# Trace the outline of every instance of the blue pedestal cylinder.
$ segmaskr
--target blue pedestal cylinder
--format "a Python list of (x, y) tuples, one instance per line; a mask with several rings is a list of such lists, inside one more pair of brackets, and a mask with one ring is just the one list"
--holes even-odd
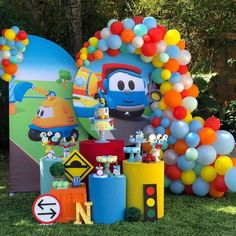
[(99, 178), (94, 177), (92, 173), (89, 177), (89, 201), (93, 202), (92, 209), (92, 220), (97, 224), (112, 224), (118, 221), (124, 220), (124, 214), (126, 206), (126, 177), (124, 176), (117, 177)]
[(55, 158), (51, 159), (44, 157), (43, 156), (40, 160), (40, 192), (41, 196), (43, 194), (49, 193), (51, 188), (52, 188), (53, 177), (50, 173), (50, 166), (54, 163), (60, 161), (60, 159), (59, 158)]

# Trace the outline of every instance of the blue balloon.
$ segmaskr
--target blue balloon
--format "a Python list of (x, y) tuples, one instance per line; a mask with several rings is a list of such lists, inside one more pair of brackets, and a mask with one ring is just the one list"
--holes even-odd
[(163, 115), (162, 109), (161, 111), (158, 107), (157, 109), (154, 110), (153, 114), (157, 117), (161, 118)]
[(171, 182), (171, 181), (165, 174), (164, 179), (164, 187), (166, 188), (170, 186)]
[(174, 84), (181, 81), (181, 77), (180, 73), (176, 72), (174, 72), (173, 74), (172, 72), (171, 79), (170, 77), (169, 82), (172, 82), (170, 83)]
[(216, 152), (220, 155), (226, 155), (233, 151), (235, 143), (235, 141), (233, 135), (229, 132), (225, 130), (220, 130), (216, 132), (216, 141), (214, 142), (212, 146), (215, 148)]
[(196, 163), (195, 161), (188, 161), (185, 157), (184, 155), (183, 155), (179, 157), (177, 161), (177, 164), (180, 169), (184, 171), (187, 170), (191, 170), (195, 167)]
[(20, 30), (18, 26), (12, 26), (11, 29), (17, 34), (18, 34)]
[(192, 120), (189, 124), (189, 128), (190, 132), (194, 132), (198, 133), (198, 131), (204, 126), (197, 120)]
[(109, 35), (107, 39), (106, 39), (108, 47), (114, 50), (118, 49), (120, 48), (122, 44), (122, 40), (121, 40), (120, 36), (113, 34), (111, 35)]
[(7, 40), (7, 43), (6, 41), (7, 46), (9, 46), (11, 48), (15, 46), (15, 41), (13, 40)]
[(170, 127), (171, 134), (177, 139), (181, 139), (185, 138), (185, 137), (188, 133), (189, 131), (189, 127), (187, 123), (183, 121), (173, 121)]
[(136, 49), (132, 44), (128, 44), (127, 47), (127, 51), (132, 54), (134, 53)]
[(200, 165), (204, 165), (203, 166), (212, 164), (215, 160), (217, 155), (216, 151), (214, 147), (209, 145), (202, 145), (197, 148), (198, 153), (198, 157), (197, 161)]
[(161, 126), (164, 128), (166, 128), (170, 126), (170, 120), (167, 118), (163, 118), (161, 121)]
[(15, 43), (15, 47), (19, 50), (22, 50), (24, 47), (23, 43), (18, 41), (18, 42)]
[(161, 126), (160, 126), (156, 128), (155, 131), (156, 134), (160, 134), (164, 135), (165, 133), (165, 129)]
[(224, 179), (226, 184), (230, 191), (235, 192), (236, 192), (236, 167), (232, 167), (234, 168), (230, 168), (226, 173)]
[(5, 72), (1, 69), (0, 70), (0, 76), (2, 76)]
[(175, 180), (177, 181), (173, 181), (170, 185), (170, 189), (173, 193), (177, 194), (181, 194), (184, 190), (185, 186), (184, 185), (180, 180)]
[(100, 49), (102, 51), (106, 51), (108, 48), (107, 43), (105, 39), (100, 39), (98, 42), (97, 46), (99, 50)]
[(175, 139), (171, 134), (168, 138), (168, 140), (167, 140), (170, 145), (171, 145), (175, 144), (177, 140), (176, 141), (176, 137)]
[(195, 181), (192, 186), (192, 189), (195, 194), (199, 196), (204, 196), (208, 194), (209, 190), (209, 184), (202, 179), (203, 178), (198, 177)]
[(157, 26), (157, 20), (153, 17), (145, 17), (143, 21), (143, 24), (147, 26), (146, 27), (149, 29), (158, 27)]
[(0, 37), (0, 45), (5, 45), (7, 40), (3, 37)]
[(180, 51), (179, 47), (175, 45), (172, 45), (168, 47), (166, 51), (166, 52), (169, 56), (171, 58), (176, 58), (180, 55)]
[(10, 51), (12, 56), (15, 56), (17, 54), (17, 50), (15, 49), (11, 49)]
[(122, 21), (122, 22), (124, 26), (125, 29), (134, 29), (132, 28), (136, 25), (135, 24), (134, 20), (130, 18), (127, 18)]
[(198, 134), (194, 132), (190, 132), (185, 138), (185, 140), (189, 147), (195, 147), (199, 144), (200, 140), (200, 138)]

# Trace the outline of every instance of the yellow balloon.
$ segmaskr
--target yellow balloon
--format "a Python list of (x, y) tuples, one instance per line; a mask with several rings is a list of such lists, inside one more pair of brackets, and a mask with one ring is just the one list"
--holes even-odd
[(81, 53), (85, 53), (88, 54), (88, 49), (84, 47), (80, 50)]
[(188, 111), (187, 110), (187, 114), (185, 118), (184, 119), (185, 122), (189, 124), (192, 120), (192, 114)]
[(212, 166), (204, 166), (202, 169), (200, 174), (202, 179), (207, 182), (211, 182), (216, 178), (217, 174), (216, 169)]
[(159, 101), (158, 105), (159, 109), (164, 110), (168, 109), (167, 108), (167, 105), (165, 103), (163, 98)]
[(9, 74), (5, 73), (2, 75), (2, 79), (7, 82), (9, 82), (11, 80), (12, 76)]
[(233, 167), (233, 163), (231, 158), (227, 156), (221, 156), (217, 158), (215, 162), (215, 166), (214, 164), (217, 173), (220, 175), (224, 175), (229, 169)]
[(91, 37), (89, 40), (90, 45), (96, 47), (97, 47), (98, 42), (98, 38), (94, 37)]
[(163, 83), (162, 83), (160, 87), (160, 91), (163, 95), (164, 94), (169, 91), (172, 90), (173, 90), (173, 84), (167, 81)]
[(15, 31), (11, 29), (7, 29), (4, 34), (4, 37), (8, 40), (14, 40), (16, 35)]
[(9, 51), (10, 49), (10, 47), (6, 45), (4, 45), (1, 50), (4, 51)]
[(152, 62), (153, 66), (157, 68), (162, 68), (164, 64), (165, 63), (163, 63), (159, 61), (159, 57), (158, 56), (154, 56)]
[(199, 116), (197, 116), (192, 119), (194, 120), (196, 120), (199, 121), (203, 126), (205, 122), (204, 119)]
[(163, 71), (162, 69), (161, 76), (164, 80), (166, 80), (170, 79), (171, 75), (171, 72), (169, 70), (165, 69)]
[(196, 178), (196, 175), (194, 171), (192, 170), (186, 170), (188, 171), (183, 171), (181, 176), (181, 180), (184, 184), (189, 185), (193, 184)]
[(137, 48), (134, 53), (138, 55), (141, 54), (141, 48)]
[(165, 35), (164, 39), (168, 45), (176, 45), (180, 40), (180, 34), (177, 30), (173, 29), (172, 30), (168, 30)]
[(83, 53), (80, 54), (80, 59), (85, 60), (87, 59), (87, 54), (83, 52)]
[(26, 46), (29, 44), (29, 40), (27, 39), (26, 39), (22, 41), (23, 45)]

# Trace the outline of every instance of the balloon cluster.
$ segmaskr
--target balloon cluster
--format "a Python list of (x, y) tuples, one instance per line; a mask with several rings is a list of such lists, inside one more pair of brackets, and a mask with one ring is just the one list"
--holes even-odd
[(17, 70), (17, 64), (19, 64), (23, 59), (23, 53), (24, 53), (29, 42), (28, 37), (27, 39), (27, 34), (24, 30), (20, 30), (18, 26), (14, 26), (9, 29), (3, 29), (1, 33), (3, 34), (0, 38), (0, 77), (5, 81), (9, 82), (15, 74)]

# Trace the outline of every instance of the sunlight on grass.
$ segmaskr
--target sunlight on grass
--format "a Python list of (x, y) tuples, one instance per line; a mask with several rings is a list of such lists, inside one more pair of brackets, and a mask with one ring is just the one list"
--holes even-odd
[(220, 212), (222, 212), (231, 214), (236, 215), (236, 207), (234, 206), (235, 207), (231, 206), (226, 207), (220, 208), (215, 211)]
[(13, 225), (18, 226), (28, 226), (32, 225), (32, 221), (31, 223), (30, 221), (21, 219), (21, 220), (13, 224)]

